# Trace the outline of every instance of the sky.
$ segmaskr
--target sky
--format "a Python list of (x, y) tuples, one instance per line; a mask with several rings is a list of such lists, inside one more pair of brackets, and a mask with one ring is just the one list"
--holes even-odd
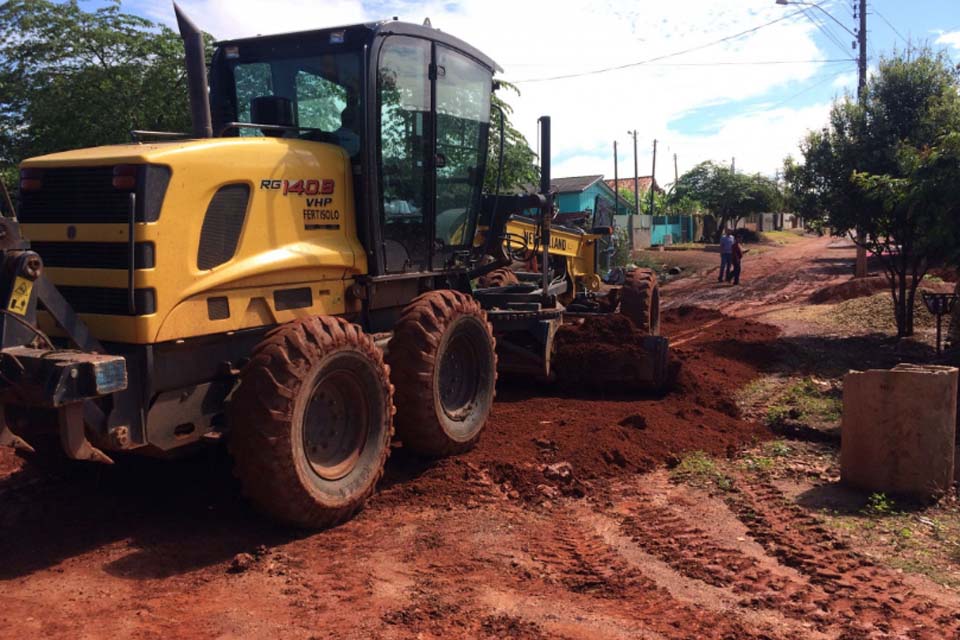
[[(294, 31), (396, 17), (417, 24), (429, 17), (433, 26), (474, 44), (504, 68), (500, 78), (516, 83), (521, 95), (505, 94), (514, 109), (513, 122), (536, 147), (538, 115), (552, 116), (554, 177), (600, 174), (613, 178), (613, 141), (619, 142), (620, 177), (633, 176), (633, 130), (637, 131), (640, 176), (651, 174), (653, 139), (658, 139), (656, 180), (663, 186), (674, 180), (674, 156), (680, 174), (702, 161), (734, 162), (738, 170), (774, 175), (788, 154), (795, 154), (805, 131), (824, 125), (831, 101), (845, 92), (855, 93), (857, 82), (856, 52), (851, 46), (855, 25), (852, 0), (827, 0), (816, 3), (779, 5), (773, 0), (586, 0), (178, 0), (195, 22), (218, 39)], [(960, 63), (960, 3), (956, 0), (869, 0), (867, 18), (869, 65), (874, 68), (879, 57), (913, 42), (945, 50)], [(124, 0), (123, 9), (175, 27), (171, 2), (155, 0)]]

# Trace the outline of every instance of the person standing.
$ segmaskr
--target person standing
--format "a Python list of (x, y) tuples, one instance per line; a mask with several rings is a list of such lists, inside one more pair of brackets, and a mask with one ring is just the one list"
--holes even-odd
[(720, 247), (721, 259), (720, 270), (718, 276), (718, 282), (723, 282), (727, 280), (732, 267), (731, 258), (732, 247), (734, 243), (734, 239), (729, 230), (730, 229), (724, 228), (720, 240)]
[(741, 270), (741, 266), (743, 255), (750, 250), (743, 248), (738, 238), (734, 237), (732, 241), (730, 258), (731, 270), (727, 276), (727, 281), (732, 280), (734, 285), (739, 285)]

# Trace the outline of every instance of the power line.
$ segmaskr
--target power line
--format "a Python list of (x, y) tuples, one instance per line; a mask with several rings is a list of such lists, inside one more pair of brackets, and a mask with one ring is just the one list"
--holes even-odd
[[(857, 59), (848, 57), (846, 58), (824, 59), (794, 60), (742, 61), (728, 61), (676, 63), (650, 63), (643, 66), (658, 67), (693, 67), (716, 66), (742, 66), (765, 65), (811, 64), (812, 63), (846, 63)], [(526, 65), (507, 65), (510, 66), (541, 66), (554, 63), (531, 63)]]
[(829, 29), (827, 25), (818, 18), (815, 17), (811, 11), (804, 9), (803, 11), (806, 18), (811, 22), (835, 45), (846, 54), (847, 50), (837, 36)]
[(874, 5), (872, 12), (880, 18), (903, 42), (909, 46), (910, 43), (908, 39), (904, 37), (884, 15), (877, 10)]
[(799, 10), (771, 21), (729, 36), (704, 44), (640, 61), (588, 71), (540, 78), (534, 78), (511, 81), (515, 84), (543, 82), (581, 77), (605, 73), (648, 64), (662, 60), (711, 47), (724, 42), (730, 41), (755, 32), (800, 14), (804, 11)]

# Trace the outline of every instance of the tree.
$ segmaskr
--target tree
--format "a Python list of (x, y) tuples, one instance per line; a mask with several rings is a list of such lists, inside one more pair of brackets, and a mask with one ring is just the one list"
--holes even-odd
[(91, 12), (81, 9), (77, 0), (61, 3), (44, 0), (11, 0), (0, 5), (0, 115), (10, 126), (0, 127), (0, 169), (8, 180), (16, 175), (15, 167), (23, 158), (65, 149), (124, 142), (133, 128), (188, 131), (190, 123), (182, 44), (176, 32), (145, 19), (121, 12), (119, 0), (110, 0), (106, 6)]
[(680, 177), (672, 190), (668, 199), (668, 206), (689, 208), (696, 203), (708, 210), (718, 221), (714, 239), (718, 240), (723, 229), (729, 225), (734, 225), (745, 216), (772, 211), (778, 208), (781, 200), (779, 190), (775, 181), (760, 175), (748, 175), (736, 172), (727, 167), (706, 160)]
[(960, 255), (960, 211), (958, 207), (960, 160), (960, 72), (943, 53), (935, 54), (926, 49), (906, 51), (881, 60), (878, 73), (870, 79), (861, 101), (846, 96), (834, 102), (827, 127), (809, 134), (802, 144), (804, 167), (794, 167), (791, 190), (796, 193), (795, 202), (807, 209), (803, 214), (824, 216), (836, 233), (852, 235), (856, 228), (864, 232), (863, 246), (880, 261), (888, 277), (899, 337), (914, 335), (913, 316), (917, 288), (931, 265), (957, 260)]
[[(484, 182), (484, 192), (493, 194), (496, 190), (500, 149), (500, 127), (501, 109), (503, 114), (504, 143), (503, 148), (503, 169), (500, 187), (500, 192), (505, 194), (515, 192), (531, 185), (538, 185), (540, 177), (539, 169), (535, 163), (537, 157), (522, 133), (513, 127), (509, 117), (513, 112), (511, 106), (502, 98), (495, 94), (492, 96), (491, 109), (490, 140), (486, 174)], [(519, 91), (514, 85), (500, 80), (500, 85), (520, 95)]]

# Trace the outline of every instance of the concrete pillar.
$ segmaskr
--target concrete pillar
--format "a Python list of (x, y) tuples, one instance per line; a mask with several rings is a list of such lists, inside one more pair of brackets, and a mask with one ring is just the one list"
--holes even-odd
[(867, 492), (881, 492), (925, 501), (943, 494), (951, 487), (954, 476), (957, 407), (958, 369), (951, 367), (903, 364), (891, 370), (874, 370), (850, 373), (844, 378), (841, 456), (841, 475), (844, 483)]

